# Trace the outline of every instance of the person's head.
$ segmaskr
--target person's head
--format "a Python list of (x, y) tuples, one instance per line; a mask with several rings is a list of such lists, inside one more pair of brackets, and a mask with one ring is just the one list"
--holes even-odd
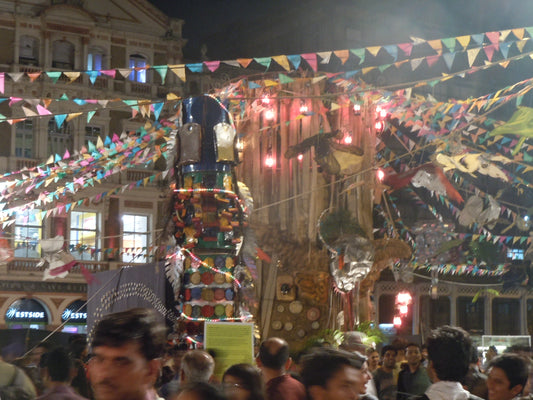
[(488, 394), (488, 400), (510, 400), (520, 394), (523, 390), (527, 382), (529, 373), (527, 361), (522, 357), (516, 354), (509, 353), (503, 354), (492, 359), (489, 365), (487, 382)]
[(160, 358), (163, 353), (166, 341), (166, 328), (159, 320), (154, 310), (142, 308), (137, 308), (104, 316), (95, 326), (92, 333), (91, 354), (88, 371), (94, 394), (95, 400), (132, 400), (143, 399), (156, 381), (160, 370)]
[(83, 360), (86, 358), (88, 351), (87, 339), (86, 339), (85, 335), (78, 334), (71, 337), (69, 339), (68, 345), (70, 354), (74, 359), (78, 359)]
[(215, 386), (206, 382), (188, 382), (180, 388), (178, 394), (170, 397), (171, 400), (227, 400), (227, 398), (221, 390)]
[(202, 350), (191, 350), (185, 353), (181, 361), (181, 379), (185, 382), (208, 382), (213, 374), (215, 366), (215, 362), (212, 356), (208, 353)]
[(343, 339), (339, 347), (340, 349), (352, 352), (356, 351), (364, 354), (366, 350), (367, 346), (364, 345), (363, 340), (363, 333), (356, 331), (349, 331), (344, 333)]
[(341, 350), (322, 348), (306, 355), (302, 358), (302, 362), (301, 379), (308, 393), (310, 400), (358, 400), (362, 379), (361, 368), (364, 362), (364, 357), (357, 357), (352, 353)]
[(259, 369), (249, 364), (243, 363), (230, 366), (223, 374), (222, 382), (225, 394), (229, 400), (265, 400), (263, 379)]
[(290, 364), (289, 347), (288, 343), (283, 339), (275, 337), (267, 339), (261, 343), (259, 350), (259, 354), (256, 361), (259, 367), (263, 368), (267, 368), (278, 371), (283, 371), (289, 368)]
[(70, 383), (72, 378), (73, 360), (65, 348), (55, 348), (41, 357), (41, 367), (45, 368), (46, 374), (51, 382)]
[(39, 366), (42, 355), (48, 352), (51, 348), (51, 346), (46, 342), (41, 342), (37, 344), (36, 344), (29, 354), (28, 363), (30, 365), (35, 366)]
[(429, 364), (429, 368), (432, 373), (433, 380), (461, 382), (468, 371), (471, 355), (472, 343), (469, 334), (461, 328), (450, 326), (442, 326), (432, 331), (430, 335), (427, 339), (427, 343)]
[(407, 362), (409, 366), (414, 367), (418, 366), (421, 362), (422, 359), (420, 346), (418, 344), (411, 342), (413, 343), (408, 343), (405, 348), (405, 357)]
[(380, 357), (379, 353), (376, 349), (372, 348), (371, 348), (367, 350), (367, 361), (369, 370), (372, 372), (377, 369), (379, 365)]
[(498, 355), (498, 351), (496, 347), (494, 345), (490, 345), (485, 355), (487, 360), (493, 360), (491, 359)]
[(396, 363), (396, 359), (397, 351), (393, 346), (389, 345), (384, 345), (381, 351), (382, 363), (382, 368), (385, 370), (389, 370), (394, 369)]

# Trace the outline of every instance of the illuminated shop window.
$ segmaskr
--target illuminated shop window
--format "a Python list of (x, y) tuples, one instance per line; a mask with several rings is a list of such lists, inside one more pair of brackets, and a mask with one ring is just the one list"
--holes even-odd
[(143, 56), (138, 54), (134, 54), (129, 57), (129, 68), (132, 68), (133, 70), (129, 77), (130, 80), (142, 83), (146, 83), (147, 81), (146, 77), (147, 77), (146, 71), (147, 63), (147, 59)]
[(34, 209), (32, 210), (26, 210), (17, 212), (15, 221), (14, 256), (22, 258), (41, 258), (41, 252), (40, 239), (42, 239), (42, 225), (41, 210)]
[(75, 258), (79, 260), (98, 260), (100, 255), (99, 248), (98, 234), (99, 230), (99, 214), (95, 212), (75, 211), (70, 212), (70, 251)]
[(123, 258), (123, 262), (147, 263), (147, 249), (149, 241), (149, 217), (146, 215), (124, 214), (122, 218), (123, 224), (123, 241), (122, 246), (124, 251)]

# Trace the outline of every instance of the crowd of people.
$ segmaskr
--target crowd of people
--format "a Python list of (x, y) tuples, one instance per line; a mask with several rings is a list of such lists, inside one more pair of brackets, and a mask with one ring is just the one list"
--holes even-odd
[(284, 339), (276, 337), (267, 338), (259, 344), (255, 362), (231, 365), (218, 379), (214, 374), (216, 361), (207, 351), (191, 348), (183, 343), (169, 347), (165, 328), (152, 309), (137, 308), (108, 315), (97, 323), (91, 337), (90, 354), (84, 337), (73, 336), (68, 348), (50, 348), (44, 343), (36, 346), (28, 356), (13, 360), (0, 360), (0, 399), (79, 400), (331, 400), (495, 400), (530, 399), (531, 354), (528, 349), (516, 349), (500, 354), (492, 347), (483, 365), (467, 332), (458, 327), (443, 326), (433, 330), (422, 346), (418, 343), (397, 341), (382, 347), (381, 352), (365, 346), (357, 332), (346, 333), (343, 343), (337, 348), (331, 345), (318, 346), (308, 350), (294, 363), (290, 355), (289, 345)]

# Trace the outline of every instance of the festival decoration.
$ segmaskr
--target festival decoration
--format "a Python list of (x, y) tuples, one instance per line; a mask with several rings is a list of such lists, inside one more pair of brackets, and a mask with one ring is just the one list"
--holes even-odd
[(37, 266), (45, 266), (43, 280), (66, 277), (73, 266), (77, 264), (77, 260), (68, 252), (64, 248), (64, 237), (59, 235), (53, 238), (40, 240), (40, 245), (44, 256), (41, 261)]

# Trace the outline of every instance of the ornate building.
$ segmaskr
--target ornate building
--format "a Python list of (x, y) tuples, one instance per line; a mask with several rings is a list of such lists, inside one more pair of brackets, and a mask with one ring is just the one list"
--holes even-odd
[[(12, 120), (0, 124), (0, 173), (5, 174), (34, 168), (57, 155), (70, 154), (112, 136), (133, 132), (141, 126), (143, 118), (132, 118), (131, 107), (106, 107), (110, 99), (162, 99), (170, 92), (180, 95), (184, 88), (177, 76), (171, 73), (165, 79), (148, 66), (182, 63), (182, 51), (185, 41), (181, 36), (183, 21), (169, 18), (146, 0), (30, 0), (0, 2), (0, 72), (4, 72), (5, 82), (3, 97), (12, 101), (3, 103), (1, 113)], [(161, 224), (160, 211), (166, 196), (157, 196), (165, 187), (152, 180), (141, 185), (134, 185), (153, 174), (153, 163), (142, 169), (126, 168), (101, 182), (100, 191), (115, 188), (119, 185), (133, 184), (132, 190), (116, 192), (104, 198), (93, 198), (94, 188), (84, 189), (83, 194), (73, 194), (68, 201), (84, 200), (71, 212), (44, 214), (37, 208), (17, 213), (16, 222), (3, 228), (3, 236), (14, 250), (14, 260), (0, 264), (0, 327), (55, 329), (59, 328), (71, 332), (84, 332), (86, 311), (83, 305), (87, 299), (87, 284), (78, 263), (67, 276), (59, 280), (43, 280), (43, 267), (38, 265), (42, 254), (41, 239), (65, 236), (67, 250), (90, 271), (103, 271), (117, 268), (126, 263), (141, 263), (151, 261), (145, 250), (157, 242), (157, 231)], [(56, 116), (71, 112), (74, 102), (84, 111), (83, 116), (58, 120)], [(132, 254), (120, 254), (116, 252), (94, 251), (125, 247), (145, 249)], [(30, 113), (23, 111), (38, 104), (48, 109), (45, 113)], [(126, 71), (120, 76), (109, 76), (101, 71), (118, 69)], [(23, 99), (17, 103), (14, 98)]]

